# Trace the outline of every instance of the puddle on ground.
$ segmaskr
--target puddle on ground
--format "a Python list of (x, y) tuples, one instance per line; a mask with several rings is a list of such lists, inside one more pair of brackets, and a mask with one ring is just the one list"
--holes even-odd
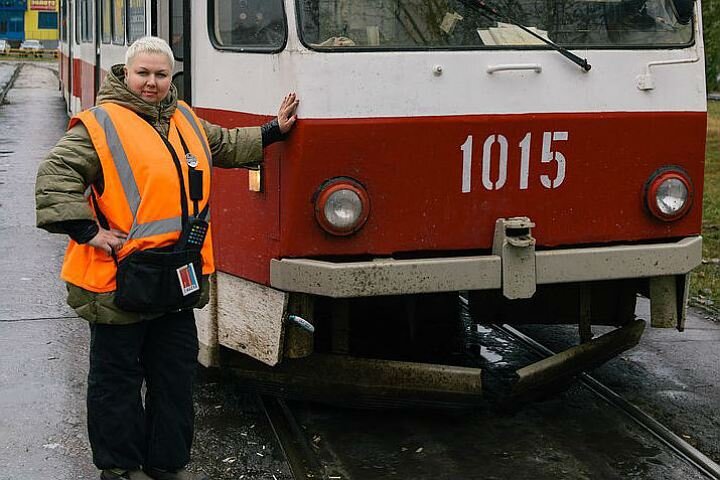
[(481, 346), (480, 349), (479, 354), (482, 358), (491, 363), (497, 363), (503, 360), (503, 356), (497, 353), (493, 350), (488, 347)]

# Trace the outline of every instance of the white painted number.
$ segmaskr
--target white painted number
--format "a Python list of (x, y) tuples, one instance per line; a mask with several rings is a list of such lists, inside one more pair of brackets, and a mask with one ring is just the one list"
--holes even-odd
[(544, 174), (540, 177), (542, 185), (547, 188), (557, 188), (563, 183), (565, 176), (565, 158), (562, 153), (552, 151), (551, 146), (552, 141), (568, 141), (568, 132), (544, 132), (543, 141), (543, 145), (541, 161), (545, 164), (554, 160), (557, 162), (557, 172), (554, 180), (550, 180), (549, 176)]
[(519, 185), (521, 190), (527, 189), (528, 187), (529, 168), (530, 154), (530, 148), (532, 135), (529, 131), (523, 139), (519, 144), (519, 146), (521, 149), (521, 157), (520, 174)]
[[(488, 190), (500, 190), (505, 184), (507, 177), (508, 146), (507, 139), (502, 135), (494, 135), (490, 135), (484, 143), (483, 150), (482, 173), (482, 182), (484, 187)], [(493, 183), (490, 177), (492, 158), (492, 145), (497, 142), (500, 145), (498, 171), (498, 177), (497, 181)]]
[(463, 163), (462, 186), (462, 193), (467, 193), (471, 191), (471, 167), (473, 138), (470, 134), (464, 143), (461, 147), (463, 154)]
[[(508, 158), (508, 139), (502, 134), (492, 134), (487, 137), (483, 144), (482, 171), (482, 184), (487, 191), (499, 190), (505, 186), (507, 180)], [(566, 157), (561, 153), (553, 149), (553, 142), (567, 141), (569, 137), (568, 132), (544, 132), (541, 159), (541, 163), (556, 162), (556, 174), (552, 180), (548, 174), (540, 174), (540, 182), (543, 187), (550, 189), (558, 188), (564, 182), (566, 167)], [(532, 135), (529, 131), (518, 144), (520, 151), (520, 164), (519, 189), (524, 190), (528, 189), (530, 169), (530, 155), (532, 140)], [(472, 189), (471, 177), (473, 150), (473, 136), (469, 134), (465, 141), (460, 147), (462, 154), (462, 193), (469, 193)], [(498, 143), (497, 154), (493, 154), (493, 146)]]

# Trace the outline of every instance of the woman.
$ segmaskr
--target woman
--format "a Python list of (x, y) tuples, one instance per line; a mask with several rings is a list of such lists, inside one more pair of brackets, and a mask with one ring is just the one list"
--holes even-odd
[[(185, 103), (179, 102), (171, 78), (174, 62), (171, 49), (163, 39), (144, 36), (127, 50), (125, 65), (114, 65), (98, 93), (97, 106), (74, 117), (67, 132), (39, 167), (36, 186), (37, 226), (51, 232), (66, 233), (71, 237), (60, 276), (67, 282), (69, 304), (90, 323), (91, 338), (87, 401), (89, 437), (95, 465), (102, 471), (100, 479), (208, 480), (206, 475), (187, 472), (193, 433), (192, 389), (198, 345), (192, 309), (207, 304), (207, 275), (214, 270), (209, 232), (196, 249), (179, 247), (178, 239), (193, 219), (203, 226), (207, 215), (211, 165), (228, 168), (252, 165), (262, 161), (262, 147), (280, 139), (295, 125), (298, 100), (293, 92), (283, 99), (276, 119), (261, 127), (226, 129), (198, 119)], [(163, 292), (149, 293), (153, 287), (144, 284), (147, 273), (141, 272), (140, 288), (121, 285), (121, 273), (133, 257), (143, 266), (143, 255), (155, 252), (186, 252), (193, 259), (177, 268), (178, 298), (186, 303), (154, 308), (168, 298)], [(148, 307), (136, 308), (139, 304), (125, 301), (121, 290), (129, 290), (131, 295), (149, 297)], [(147, 388), (143, 407), (140, 391), (144, 380)]]

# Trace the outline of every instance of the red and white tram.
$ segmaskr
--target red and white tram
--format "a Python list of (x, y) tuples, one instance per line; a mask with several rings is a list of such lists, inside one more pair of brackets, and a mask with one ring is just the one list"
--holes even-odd
[[(245, 353), (281, 371), (317, 373), (322, 365), (357, 365), (393, 386), (393, 379), (412, 371), (418, 385), (452, 383), (449, 371), (440, 376), (416, 372), (408, 362), (453, 336), (458, 291), (467, 291), (476, 322), (579, 323), (585, 341), (590, 342), (589, 325), (632, 325), (637, 293), (650, 297), (653, 326), (683, 328), (690, 271), (701, 261), (701, 208), (706, 119), (706, 99), (700, 5), (692, 0), (508, 0), (486, 3), (473, 0), (66, 0), (61, 2), (61, 80), (70, 113), (92, 106), (100, 80), (113, 63), (121, 63), (128, 43), (147, 33), (167, 38), (177, 55), (176, 86), (202, 117), (225, 126), (258, 125), (273, 116), (278, 100), (289, 90), (300, 96), (299, 122), (287, 141), (268, 147), (262, 170), (215, 171), (212, 211), (218, 268), (213, 301), (198, 318), (203, 363), (218, 363), (220, 346)], [(314, 335), (286, 320), (294, 314), (315, 324)], [(391, 360), (362, 363), (361, 357)]]

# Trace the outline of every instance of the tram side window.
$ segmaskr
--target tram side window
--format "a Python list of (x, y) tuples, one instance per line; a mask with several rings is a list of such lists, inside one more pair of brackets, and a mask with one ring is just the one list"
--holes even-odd
[(125, 30), (126, 26), (125, 13), (125, 0), (112, 0), (113, 4), (113, 29), (112, 35), (114, 44), (123, 45), (125, 44)]
[(68, 12), (67, 1), (62, 1), (60, 4), (60, 36), (61, 42), (66, 43), (68, 39), (67, 38), (67, 18)]
[(282, 0), (214, 0), (211, 5), (213, 9), (213, 36), (217, 47), (243, 50), (270, 51), (278, 50), (283, 46), (287, 33), (287, 29)]
[(75, 40), (77, 44), (92, 42), (93, 39), (92, 34), (93, 31), (91, 27), (92, 15), (91, 0), (77, 0), (75, 11)]
[(127, 7), (127, 35), (128, 43), (132, 43), (137, 39), (145, 36), (146, 32), (145, 0), (128, 0)]
[(112, 7), (111, 0), (101, 0), (101, 12), (102, 16), (101, 23), (101, 37), (102, 43), (109, 44), (112, 40)]
[(170, 14), (171, 18), (170, 25), (170, 36), (171, 40), (170, 44), (174, 55), (177, 60), (182, 61), (183, 59), (183, 19), (184, 21), (182, 0), (172, 0), (170, 3)]
[(81, 39), (82, 43), (91, 43), (94, 39), (94, 21), (92, 0), (79, 0), (80, 12), (80, 21), (79, 23), (81, 31)]
[(79, 1), (75, 3), (75, 20), (73, 23), (73, 27), (75, 34), (75, 44), (81, 44), (81, 23), (82, 19), (81, 14), (82, 9)]

